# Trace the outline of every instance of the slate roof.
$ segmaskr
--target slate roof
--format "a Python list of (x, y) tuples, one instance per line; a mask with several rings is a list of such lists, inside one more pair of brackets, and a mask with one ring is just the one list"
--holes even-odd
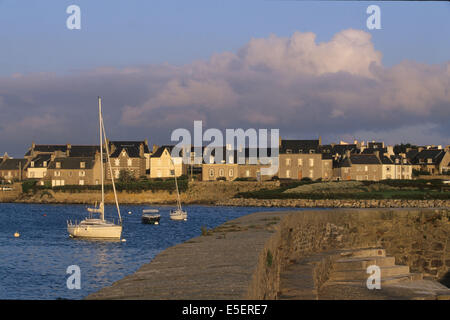
[(43, 165), (46, 160), (47, 164), (47, 168), (50, 163), (51, 157), (51, 155), (49, 154), (44, 154), (34, 157), (31, 161), (29, 167), (31, 167), (31, 162), (34, 162), (34, 164), (33, 168), (44, 168), (44, 165)]
[[(92, 169), (94, 165), (95, 161), (95, 158), (91, 157), (66, 157), (62, 158), (55, 158), (50, 164), (48, 168), (49, 169), (57, 169), (55, 170), (64, 169), (82, 169), (80, 170), (87, 169)], [(60, 168), (56, 168), (56, 163), (58, 162), (62, 163)], [(81, 162), (85, 162), (85, 168), (81, 168), (80, 165)]]
[[(72, 157), (94, 157), (97, 152), (100, 152), (100, 146), (98, 145), (72, 145), (69, 152), (69, 156)], [(103, 148), (104, 150), (103, 151), (105, 152), (105, 148)]]
[(376, 164), (381, 164), (381, 162), (379, 158), (376, 155), (372, 154), (351, 154), (350, 156), (350, 160), (352, 164), (365, 164), (369, 165)]
[(24, 169), (28, 161), (27, 159), (5, 159), (0, 165), (0, 170), (19, 170), (19, 166), (22, 169)]
[(352, 153), (356, 153), (358, 150), (356, 144), (352, 144), (344, 145), (338, 144), (340, 145), (323, 145), (319, 147), (319, 152), (324, 153), (329, 153), (332, 155), (337, 155), (337, 154), (341, 155), (345, 155), (345, 154), (348, 149)]
[[(35, 145), (34, 150), (39, 152), (46, 153), (53, 153), (57, 151), (59, 151), (66, 152), (67, 148), (67, 145)], [(26, 156), (30, 156), (31, 154), (31, 147), (25, 155)]]
[(292, 153), (310, 153), (311, 149), (313, 152), (318, 153), (319, 151), (320, 143), (319, 145), (319, 140), (281, 140), (281, 144), (280, 148), (279, 153), (288, 153), (289, 150), (291, 154)]
[(115, 148), (115, 150), (111, 155), (112, 158), (118, 157), (122, 151), (124, 148), (130, 158), (139, 158), (140, 156), (140, 147), (142, 143), (144, 149), (144, 153), (150, 153), (148, 146), (145, 142), (146, 141), (109, 141), (109, 147), (111, 151), (113, 144)]
[(170, 154), (172, 150), (175, 146), (173, 145), (162, 145), (164, 146), (160, 146), (151, 156), (151, 158), (160, 158), (163, 153), (166, 148)]
[[(421, 163), (420, 161), (422, 160), (422, 163), (433, 164), (438, 164), (441, 162), (445, 155), (445, 151), (444, 150), (432, 149), (426, 149), (428, 150), (423, 150), (415, 155), (416, 156), (412, 159), (412, 163), (416, 164)], [(428, 159), (432, 159), (432, 163), (428, 163)]]

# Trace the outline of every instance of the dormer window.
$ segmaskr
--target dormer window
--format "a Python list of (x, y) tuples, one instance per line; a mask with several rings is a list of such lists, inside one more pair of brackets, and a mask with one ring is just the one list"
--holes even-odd
[(60, 162), (56, 162), (56, 168), (61, 168), (61, 163)]
[(286, 153), (289, 154), (293, 153), (292, 152), (292, 150), (290, 149), (286, 149)]
[(80, 168), (85, 168), (85, 162), (80, 162)]
[(315, 150), (314, 149), (310, 149), (309, 152), (311, 154), (315, 153)]
[(34, 161), (31, 161), (30, 166), (33, 167), (34, 167)]
[(43, 164), (44, 167), (47, 167), (47, 161), (44, 161)]
[(432, 158), (428, 158), (427, 161), (428, 163), (432, 163)]

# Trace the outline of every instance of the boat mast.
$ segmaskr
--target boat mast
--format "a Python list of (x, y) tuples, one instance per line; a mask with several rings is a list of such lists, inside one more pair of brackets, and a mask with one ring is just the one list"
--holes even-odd
[(101, 99), (102, 98), (98, 97), (99, 115), (99, 123), (100, 143), (100, 154), (101, 174), (101, 182), (102, 188), (101, 186), (102, 194), (102, 200), (100, 204), (100, 217), (103, 222), (105, 220), (104, 215), (104, 178), (103, 157), (103, 145), (102, 124), (102, 120), (101, 103)]
[(173, 159), (172, 158), (170, 159), (172, 164), (174, 168), (174, 173), (175, 181), (177, 196), (177, 206), (180, 211), (181, 209), (181, 204), (179, 192), (177, 181), (176, 175), (176, 171)]
[(115, 185), (113, 173), (110, 159), (109, 154), (109, 149), (106, 137), (106, 132), (104, 126), (103, 120), (102, 119), (101, 126), (101, 127), (103, 131), (103, 136), (105, 141), (106, 155), (108, 163), (110, 173), (112, 184), (113, 190), (114, 192), (115, 202), (119, 218), (119, 222), (122, 223), (122, 222), (118, 200)]

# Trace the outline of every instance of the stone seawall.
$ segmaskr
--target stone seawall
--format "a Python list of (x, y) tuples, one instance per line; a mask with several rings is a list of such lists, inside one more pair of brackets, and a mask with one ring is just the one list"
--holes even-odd
[(260, 199), (233, 198), (217, 201), (215, 204), (219, 206), (244, 206), (267, 207), (288, 207), (311, 208), (450, 208), (450, 200), (411, 200), (391, 199), (369, 200), (340, 200), (322, 199), (318, 200), (306, 199)]
[[(423, 272), (426, 277), (438, 280), (448, 276), (450, 264), (450, 211), (445, 209), (335, 209), (333, 210), (308, 210), (284, 212), (272, 212), (256, 213), (230, 221), (203, 235), (167, 249), (156, 256), (152, 262), (143, 266), (135, 273), (94, 294), (89, 295), (87, 299), (277, 299), (280, 289), (280, 272), (294, 260), (334, 250), (370, 247), (383, 247), (389, 255), (394, 256), (399, 264), (408, 264), (413, 272)], [(319, 287), (327, 278), (327, 265), (323, 263), (316, 266), (310, 276), (315, 287)], [(314, 297), (314, 288), (305, 288)]]
[[(258, 190), (261, 188), (273, 189), (279, 187), (279, 182), (273, 181), (261, 182), (243, 182), (235, 181), (231, 182), (227, 181), (214, 181), (210, 182), (190, 182), (188, 190), (180, 194), (181, 200), (183, 204), (213, 204), (220, 199), (231, 199), (237, 192), (248, 192)], [(64, 203), (81, 204), (91, 204), (99, 200), (100, 196), (100, 191), (66, 192), (47, 190), (43, 190), (33, 194), (16, 194), (12, 197), (8, 198), (8, 202), (39, 203), (49, 203), (60, 204)], [(127, 192), (118, 192), (118, 199), (120, 204), (172, 204), (176, 203), (176, 193), (167, 191), (157, 190), (159, 191)], [(114, 203), (114, 194), (111, 192), (106, 192), (105, 197), (105, 203)]]

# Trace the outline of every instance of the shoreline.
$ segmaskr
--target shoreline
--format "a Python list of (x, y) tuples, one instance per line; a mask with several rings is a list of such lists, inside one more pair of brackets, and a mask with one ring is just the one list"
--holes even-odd
[[(375, 208), (418, 208), (443, 209), (450, 208), (450, 200), (413, 200), (391, 199), (374, 200), (348, 199), (344, 200), (326, 199), (317, 200), (305, 199), (291, 199), (287, 200), (273, 199), (252, 199), (233, 198), (222, 200), (204, 200), (182, 201), (183, 205), (199, 205), (210, 206), (233, 207), (258, 207), (281, 208)], [(96, 201), (32, 201), (19, 199), (12, 201), (0, 201), (0, 203), (19, 204), (67, 205), (91, 205)], [(135, 202), (119, 201), (121, 205), (168, 206), (174, 206), (178, 203), (175, 201), (156, 202), (146, 201)], [(114, 205), (114, 201), (105, 201), (105, 205)]]

